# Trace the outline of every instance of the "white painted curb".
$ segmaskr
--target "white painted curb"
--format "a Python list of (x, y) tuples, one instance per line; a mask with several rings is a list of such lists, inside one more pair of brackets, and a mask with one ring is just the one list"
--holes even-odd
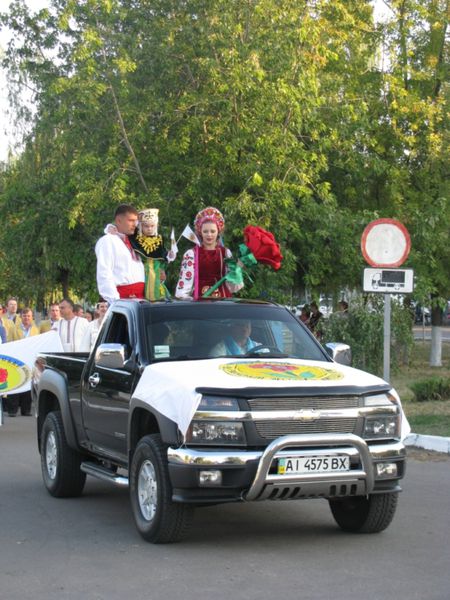
[(428, 435), (424, 435), (412, 433), (405, 438), (404, 443), (407, 446), (413, 446), (429, 450), (443, 453), (450, 454), (450, 438), (446, 437)]

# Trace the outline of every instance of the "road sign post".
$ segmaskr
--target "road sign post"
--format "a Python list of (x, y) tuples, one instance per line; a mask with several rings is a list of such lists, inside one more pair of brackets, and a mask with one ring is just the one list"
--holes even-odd
[(364, 259), (372, 268), (365, 268), (363, 278), (363, 290), (367, 292), (384, 293), (383, 358), (383, 377), (388, 383), (390, 378), (391, 309), (391, 293), (409, 293), (413, 291), (413, 269), (397, 269), (408, 257), (411, 245), (409, 233), (403, 224), (393, 219), (378, 219), (368, 224), (364, 230), (361, 240), (361, 248)]

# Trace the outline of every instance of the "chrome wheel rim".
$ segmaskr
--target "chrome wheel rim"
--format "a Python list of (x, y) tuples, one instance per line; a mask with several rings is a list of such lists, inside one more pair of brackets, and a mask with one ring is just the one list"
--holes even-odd
[(46, 445), (45, 452), (47, 472), (51, 480), (55, 479), (57, 470), (57, 449), (55, 433), (51, 430), (47, 437), (46, 441)]
[(155, 469), (153, 463), (146, 459), (141, 466), (138, 477), (138, 487), (137, 485), (139, 507), (142, 515), (146, 521), (152, 521), (155, 516), (157, 505), (157, 485)]

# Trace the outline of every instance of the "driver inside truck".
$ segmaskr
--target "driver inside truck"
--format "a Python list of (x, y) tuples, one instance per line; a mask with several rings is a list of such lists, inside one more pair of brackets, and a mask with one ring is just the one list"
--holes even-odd
[(252, 326), (250, 320), (232, 320), (229, 326), (229, 332), (227, 336), (210, 350), (209, 355), (213, 357), (235, 355), (244, 355), (259, 344), (252, 339), (251, 338)]

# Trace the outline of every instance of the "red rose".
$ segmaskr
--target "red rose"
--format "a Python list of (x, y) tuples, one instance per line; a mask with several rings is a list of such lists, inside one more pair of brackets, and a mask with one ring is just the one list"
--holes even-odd
[(0, 369), (0, 383), (4, 383), (7, 382), (8, 376), (8, 371), (5, 369)]
[(244, 228), (244, 238), (245, 244), (253, 254), (257, 261), (270, 266), (275, 270), (278, 270), (281, 266), (282, 256), (279, 245), (276, 241), (272, 233), (259, 227), (250, 225)]

